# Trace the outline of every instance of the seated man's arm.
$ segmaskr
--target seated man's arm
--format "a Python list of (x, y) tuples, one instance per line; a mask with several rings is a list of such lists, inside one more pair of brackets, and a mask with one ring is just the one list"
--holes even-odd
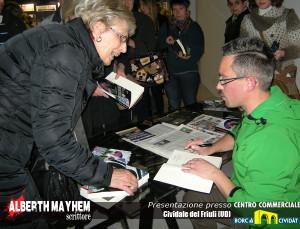
[(187, 144), (184, 149), (187, 149), (191, 151), (192, 152), (196, 151), (201, 155), (210, 155), (217, 152), (223, 152), (228, 151), (233, 149), (234, 144), (234, 140), (232, 136), (228, 134), (226, 134), (226, 135), (212, 146), (210, 147), (199, 147), (199, 145), (204, 144), (203, 140), (199, 139), (191, 140), (187, 142)]
[(216, 184), (220, 191), (224, 196), (226, 199), (229, 195), (229, 194), (234, 187), (236, 187), (228, 177), (219, 169), (214, 166), (214, 165), (203, 159), (196, 159), (196, 158), (189, 161), (185, 164), (182, 166), (185, 168), (190, 168), (188, 169), (184, 169), (181, 171), (188, 173), (194, 174), (203, 178), (211, 180)]

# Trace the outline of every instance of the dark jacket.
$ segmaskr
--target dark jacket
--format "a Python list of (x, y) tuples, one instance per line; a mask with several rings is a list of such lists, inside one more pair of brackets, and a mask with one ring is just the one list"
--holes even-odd
[(3, 17), (2, 21), (0, 24), (0, 45), (1, 45), (6, 41), (17, 34), (18, 34), (26, 30), (26, 26), (23, 21), (19, 18), (15, 16), (5, 9), (4, 10), (3, 8), (2, 13), (0, 13)]
[(38, 198), (35, 186), (26, 167), (28, 163), (33, 145), (36, 144), (38, 150), (47, 162), (61, 172), (82, 184), (88, 184), (100, 187), (109, 185), (112, 173), (112, 168), (91, 153), (88, 149), (77, 143), (72, 131), (78, 120), (88, 98), (96, 87), (95, 81), (92, 77), (92, 73), (103, 74), (103, 63), (99, 57), (89, 33), (82, 20), (78, 18), (65, 25), (54, 24), (30, 29), (8, 41), (0, 48), (1, 61), (0, 66), (0, 152), (0, 201), (5, 201), (13, 196), (17, 198), (24, 192), (26, 201)]
[(250, 13), (249, 9), (247, 8), (240, 14), (234, 22), (232, 22), (233, 14), (226, 22), (226, 27), (224, 37), (225, 35), (225, 43), (226, 43), (239, 37), (240, 33), (240, 29), (241, 23), (245, 15)]

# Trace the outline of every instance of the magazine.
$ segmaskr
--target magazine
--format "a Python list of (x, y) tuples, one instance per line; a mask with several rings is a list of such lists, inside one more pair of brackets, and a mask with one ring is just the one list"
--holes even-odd
[(199, 131), (208, 130), (214, 131), (215, 130), (215, 126), (225, 120), (221, 118), (216, 118), (216, 117), (204, 114), (203, 114), (199, 116), (195, 118), (195, 119), (188, 123), (186, 125), (194, 129), (201, 130)]
[[(80, 193), (84, 197), (94, 201), (99, 202), (99, 198), (110, 198), (110, 200), (114, 197), (120, 196), (125, 198), (125, 197), (130, 195), (128, 193), (122, 190), (108, 187), (109, 188), (102, 188), (98, 189), (92, 186), (82, 186)], [(120, 164), (117, 164), (118, 167), (113, 167), (116, 168), (121, 168), (126, 169), (136, 176), (138, 180), (138, 183), (139, 187), (146, 183), (147, 182), (149, 178), (149, 174), (145, 171), (128, 165), (121, 167)]]
[[(112, 164), (113, 168), (126, 169), (128, 170), (137, 177), (139, 187), (146, 183), (149, 178), (148, 172), (139, 169), (132, 166), (127, 165), (130, 160), (131, 152), (123, 150), (115, 149), (110, 149), (96, 146), (92, 153), (96, 156), (100, 157), (102, 159), (107, 163)], [(106, 188), (102, 188), (98, 189), (92, 186), (85, 185), (80, 188), (80, 193), (82, 196), (95, 202), (104, 203), (114, 203), (108, 205), (104, 205), (104, 207), (110, 207), (115, 203), (120, 201), (130, 194), (122, 190), (117, 189), (108, 187)]]
[(142, 130), (136, 127), (134, 127), (132, 128), (117, 132), (115, 133), (117, 134), (123, 138), (124, 138), (131, 141), (132, 142), (138, 142), (146, 139), (149, 138), (153, 137), (154, 135), (146, 131), (142, 131)]
[(239, 119), (226, 119), (224, 120), (215, 126), (215, 128), (217, 131), (221, 131), (226, 133), (232, 131), (238, 124)]
[(235, 110), (236, 109), (231, 109), (226, 107), (225, 102), (222, 100), (204, 100), (203, 103), (204, 101), (205, 107), (204, 106), (203, 110), (212, 111), (229, 112), (231, 112)]

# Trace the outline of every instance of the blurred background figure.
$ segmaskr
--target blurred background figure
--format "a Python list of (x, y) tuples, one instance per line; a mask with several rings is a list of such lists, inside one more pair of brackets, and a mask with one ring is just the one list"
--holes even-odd
[[(158, 13), (158, 6), (156, 2), (156, 0), (140, 0), (139, 3), (141, 12), (150, 17), (152, 20), (154, 24), (156, 37), (158, 32), (160, 28), (164, 23), (168, 21), (168, 18)], [(156, 114), (161, 115), (164, 113), (164, 109), (163, 90), (163, 85), (155, 85), (157, 86), (152, 86), (150, 89), (151, 101), (151, 105), (152, 115)]]
[(29, 29), (33, 27), (34, 27), (33, 20), (32, 22), (32, 17), (26, 13), (24, 13), (23, 16), (23, 20), (25, 24), (27, 29)]
[[(188, 8), (190, 4), (190, 0), (171, 0), (170, 4), (173, 14), (170, 20), (161, 27), (158, 33), (158, 49), (161, 50), (168, 49), (167, 64), (170, 82), (164, 85), (168, 100), (168, 111), (171, 112), (180, 108), (182, 98), (185, 106), (192, 104), (197, 102), (196, 95), (197, 97), (197, 92), (200, 81), (200, 77), (198, 67), (198, 62), (204, 51), (204, 37), (203, 32), (199, 24), (191, 19)], [(182, 52), (176, 53), (173, 48), (173, 44), (176, 39), (179, 39), (183, 45), (188, 50), (187, 55), (183, 55)]]
[(299, 58), (300, 56), (300, 22), (298, 17), (293, 9), (288, 9), (282, 6), (283, 0), (249, 0), (249, 5), (251, 5), (251, 14), (246, 15), (242, 21), (240, 35), (242, 37), (257, 37), (265, 41), (268, 45), (274, 51), (276, 63), (276, 71), (281, 72), (289, 66), (294, 64), (294, 59)]
[(247, 0), (227, 0), (228, 6), (232, 14), (232, 15), (226, 22), (226, 28), (224, 36), (225, 36), (225, 43), (229, 42), (230, 41), (239, 37), (240, 33), (240, 26), (243, 19), (245, 15), (250, 13), (250, 12), (247, 6)]
[(43, 21), (39, 23), (39, 27), (40, 26), (48, 24), (52, 24), (55, 23), (64, 24), (73, 19), (74, 19), (74, 11), (75, 7), (79, 2), (81, 0), (59, 0), (60, 4), (59, 8), (55, 11), (55, 13), (50, 15), (43, 20)]
[(157, 5), (157, 1), (155, 0), (139, 0), (140, 8), (141, 12), (145, 14), (151, 18), (154, 24), (155, 28), (155, 32), (157, 33), (159, 29), (168, 19), (166, 16), (161, 15), (158, 11), (159, 6)]
[(3, 8), (5, 9), (15, 16), (21, 19), (23, 18), (23, 11), (20, 5), (16, 2), (11, 1), (7, 1), (7, 3), (6, 1)]
[(18, 3), (11, 1), (9, 1), (4, 4), (4, 9), (8, 10), (11, 13), (15, 16), (21, 19), (24, 23), (26, 27), (26, 29), (29, 29), (33, 27), (33, 24), (31, 16), (27, 15), (27, 13), (24, 13), (21, 7)]
[(23, 12), (21, 7), (16, 3), (9, 2), (5, 4), (4, 5), (4, 0), (0, 0), (0, 46), (7, 40), (12, 37), (19, 33), (20, 33), (26, 30), (26, 27), (23, 21), (22, 16)]

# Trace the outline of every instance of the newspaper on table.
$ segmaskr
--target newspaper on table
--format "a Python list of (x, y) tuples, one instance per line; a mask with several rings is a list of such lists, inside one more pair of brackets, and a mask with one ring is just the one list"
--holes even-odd
[(223, 135), (207, 130), (206, 132), (195, 129), (187, 126), (183, 124), (177, 127), (164, 124), (158, 124), (144, 131), (152, 134), (151, 138), (144, 139), (140, 141), (133, 141), (129, 138), (123, 138), (127, 141), (139, 146), (140, 147), (166, 158), (169, 158), (173, 151), (174, 150), (183, 150), (186, 145), (187, 141), (191, 139), (201, 138), (205, 143), (214, 143), (224, 136)]

